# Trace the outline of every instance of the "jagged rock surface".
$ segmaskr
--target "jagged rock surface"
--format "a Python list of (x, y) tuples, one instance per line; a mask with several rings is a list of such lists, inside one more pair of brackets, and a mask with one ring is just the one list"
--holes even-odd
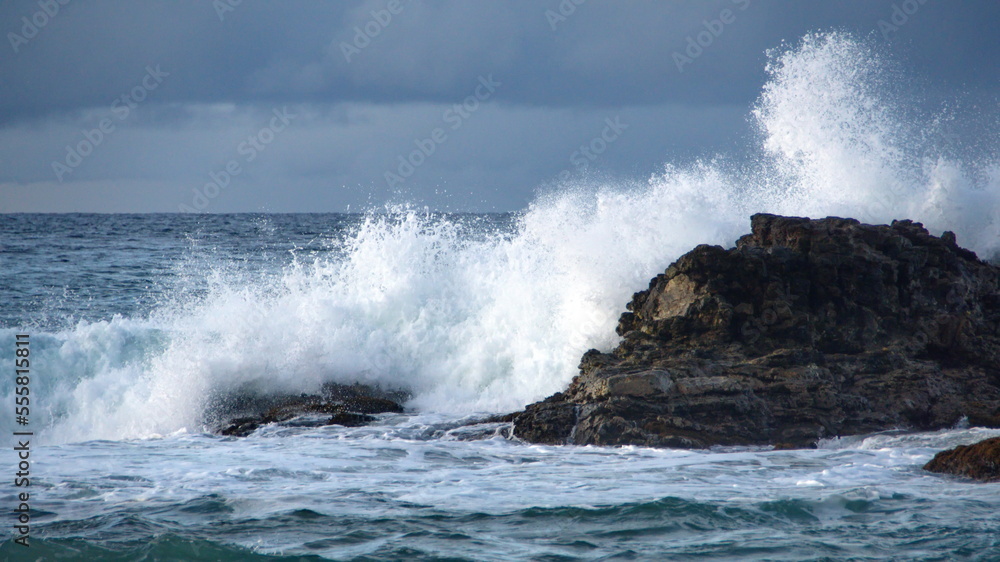
[(220, 398), (210, 404), (209, 409), (214, 417), (209, 424), (214, 430), (223, 435), (240, 437), (249, 435), (261, 426), (274, 423), (280, 423), (291, 426), (322, 426), (329, 425), (358, 426), (367, 424), (376, 420), (371, 414), (400, 413), (404, 411), (400, 403), (409, 398), (406, 393), (398, 391), (386, 391), (379, 388), (360, 384), (344, 385), (330, 383), (323, 386), (318, 394), (302, 394), (296, 395), (261, 393), (249, 388)]
[(678, 447), (761, 444), (808, 446), (820, 438), (898, 428), (927, 430), (951, 426), (966, 416), (972, 425), (1000, 426), (1000, 280), (998, 269), (958, 246), (952, 232), (935, 238), (919, 223), (901, 221), (875, 226), (835, 217), (818, 220), (761, 214), (752, 217), (752, 233), (739, 239), (734, 249), (702, 245), (680, 258), (631, 300), (616, 329), (623, 340), (611, 354), (587, 351), (570, 387), (515, 415), (514, 435), (531, 442)]
[(924, 469), (933, 472), (964, 476), (986, 482), (1000, 482), (1000, 436), (969, 445), (965, 445), (937, 453), (934, 458), (925, 465)]

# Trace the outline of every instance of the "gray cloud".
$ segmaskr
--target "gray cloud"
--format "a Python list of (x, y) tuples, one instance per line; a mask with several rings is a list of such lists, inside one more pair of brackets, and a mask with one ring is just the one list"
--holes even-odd
[[(659, 169), (663, 162), (732, 149), (747, 131), (744, 116), (764, 81), (764, 51), (813, 30), (842, 29), (868, 37), (899, 58), (933, 95), (963, 95), (995, 104), (1000, 48), (993, 29), (1000, 16), (996, 2), (952, 3), (930, 0), (886, 41), (877, 22), (889, 19), (901, 0), (827, 2), (799, 1), (630, 2), (553, 0), (538, 2), (404, 1), (384, 26), (385, 0), (345, 3), (298, 1), (275, 3), (246, 0), (219, 19), (212, 2), (69, 1), (29, 39), (11, 46), (45, 1), (31, 0), (0, 3), (0, 27), (7, 40), (0, 48), (0, 211), (176, 211), (215, 172), (235, 158), (245, 165), (229, 187), (210, 202), (207, 211), (345, 210), (397, 199), (451, 209), (506, 210), (523, 206), (537, 189), (567, 167), (574, 148), (598, 135), (603, 119), (620, 114), (632, 128), (591, 164), (594, 171), (639, 179)], [(444, 111), (473, 93), (479, 77), (492, 74), (503, 85), (400, 186), (388, 186), (382, 174), (441, 123)], [(299, 116), (252, 162), (242, 162), (239, 144), (265, 127), (272, 109), (288, 107)], [(726, 8), (737, 18), (681, 73), (672, 57)], [(115, 129), (60, 182), (52, 166), (106, 118)], [(140, 87), (149, 66), (170, 74), (122, 119), (114, 104)], [(368, 27), (379, 32), (347, 60), (342, 48)], [(545, 12), (560, 13), (560, 4), (575, 8), (554, 23)]]

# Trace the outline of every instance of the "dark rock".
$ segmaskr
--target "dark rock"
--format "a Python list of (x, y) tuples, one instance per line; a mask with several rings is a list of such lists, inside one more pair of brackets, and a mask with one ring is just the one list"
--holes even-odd
[(970, 445), (958, 447), (937, 453), (923, 468), (932, 472), (964, 476), (987, 482), (1000, 482), (1000, 437), (995, 437)]
[(378, 419), (369, 414), (392, 413), (402, 413), (404, 409), (399, 402), (406, 401), (408, 394), (398, 391), (388, 391), (360, 384), (344, 385), (330, 383), (323, 386), (320, 393), (315, 395), (307, 394), (293, 395), (267, 393), (248, 388), (217, 398), (210, 404), (208, 425), (223, 435), (234, 436), (247, 436), (263, 425), (277, 423), (298, 427), (311, 427), (327, 425), (358, 426), (373, 422)]
[(531, 442), (680, 447), (780, 444), (784, 447), (808, 446), (821, 438), (901, 428), (928, 430), (952, 426), (966, 415), (972, 423), (995, 426), (1000, 419), (1000, 276), (996, 267), (980, 261), (973, 252), (958, 247), (953, 234), (934, 238), (921, 224), (906, 220), (875, 226), (835, 217), (818, 220), (760, 214), (752, 217), (752, 233), (739, 239), (734, 249), (702, 245), (683, 256), (632, 298), (618, 324), (621, 343), (612, 353), (587, 352), (569, 389), (529, 406), (515, 416), (514, 435)]
[(268, 420), (263, 417), (242, 417), (230, 421), (227, 426), (219, 430), (220, 435), (243, 437), (251, 434), (262, 425), (267, 423), (271, 423), (276, 420)]
[(401, 413), (404, 411), (402, 406), (388, 399), (361, 396), (345, 400), (343, 404), (343, 408), (348, 411), (364, 414), (393, 413)]
[(336, 413), (328, 420), (327, 425), (339, 425), (349, 427), (353, 427), (365, 425), (376, 420), (377, 418), (366, 414), (345, 411)]
[(489, 416), (483, 419), (476, 422), (476, 423), (481, 424), (504, 423), (512, 423), (517, 413), (508, 413), (510, 414), (496, 415)]

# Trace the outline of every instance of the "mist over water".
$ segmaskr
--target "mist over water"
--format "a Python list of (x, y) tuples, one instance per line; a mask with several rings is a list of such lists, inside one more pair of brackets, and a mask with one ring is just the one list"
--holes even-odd
[[(376, 212), (317, 241), (318, 253), (302, 251), (272, 272), (249, 263), (244, 269), (202, 264), (197, 293), (171, 295), (145, 313), (74, 325), (60, 331), (33, 334), (33, 351), (47, 372), (36, 391), (46, 398), (44, 439), (55, 442), (145, 437), (200, 430), (209, 398), (250, 386), (262, 391), (313, 392), (325, 381), (360, 382), (411, 390), (410, 408), (423, 412), (509, 412), (564, 388), (576, 373), (581, 354), (591, 347), (609, 351), (617, 342), (614, 327), (631, 295), (683, 253), (702, 243), (729, 245), (749, 230), (749, 216), (757, 211), (816, 217), (839, 215), (880, 223), (904, 217), (923, 222), (933, 234), (955, 230), (959, 243), (988, 258), (1000, 253), (1000, 161), (996, 139), (977, 139), (976, 150), (957, 153), (943, 123), (958, 117), (953, 112), (921, 113), (908, 106), (905, 75), (870, 44), (842, 33), (807, 35), (798, 45), (770, 52), (769, 79), (749, 114), (758, 134), (745, 162), (724, 155), (686, 166), (668, 164), (647, 180), (594, 186), (569, 185), (541, 194), (526, 210), (509, 220), (491, 221), (399, 209)], [(0, 338), (13, 340), (14, 329), (3, 329)], [(997, 114), (974, 116), (995, 122)]]

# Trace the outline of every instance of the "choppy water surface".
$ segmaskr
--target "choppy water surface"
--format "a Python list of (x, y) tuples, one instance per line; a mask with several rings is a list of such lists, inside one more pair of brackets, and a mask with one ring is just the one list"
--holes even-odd
[[(553, 447), (524, 445), (499, 438), (467, 441), (452, 429), (458, 421), (448, 416), (391, 416), (374, 427), (264, 430), (246, 440), (188, 434), (141, 441), (97, 442), (45, 447), (36, 461), (45, 477), (36, 490), (43, 512), (32, 553), (101, 559), (133, 559), (145, 555), (160, 559), (250, 559), (251, 555), (295, 557), (313, 555), (333, 559), (651, 559), (756, 558), (786, 560), (811, 559), (995, 559), (1000, 550), (1000, 494), (995, 487), (927, 474), (919, 468), (939, 449), (997, 435), (1000, 431), (962, 430), (916, 435), (879, 435), (802, 451), (679, 451), (636, 448)], [(15, 553), (8, 542), (4, 554)]]

